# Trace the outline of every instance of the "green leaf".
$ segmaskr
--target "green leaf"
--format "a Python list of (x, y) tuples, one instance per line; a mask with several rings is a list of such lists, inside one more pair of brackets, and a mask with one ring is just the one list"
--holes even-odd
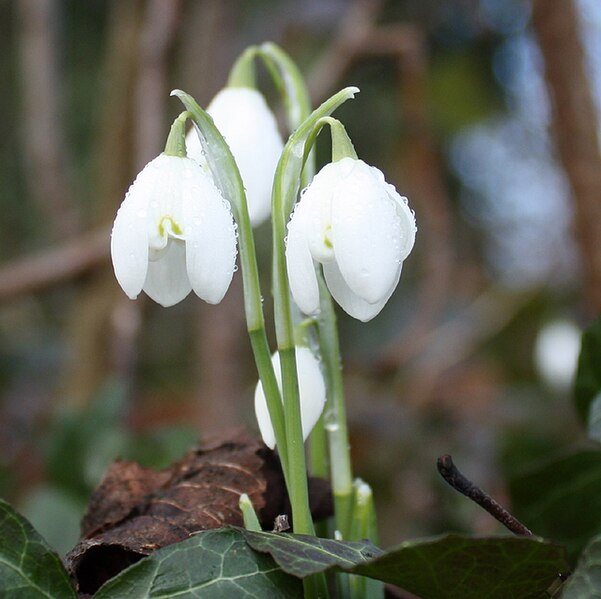
[(104, 584), (96, 594), (95, 599), (149, 598), (167, 597), (192, 598), (211, 598), (234, 597), (238, 599), (302, 598), (302, 585), (299, 580), (283, 572), (269, 556), (259, 554), (250, 549), (240, 531), (231, 527), (200, 532), (186, 541), (165, 547), (138, 562)]
[(456, 535), (447, 535), (430, 539), (406, 542), (385, 552), (372, 545), (369, 541), (355, 542), (336, 541), (300, 535), (279, 534), (242, 531), (249, 544), (257, 551), (268, 552), (286, 572), (301, 577), (328, 570), (358, 574), (396, 585), (425, 599), (498, 599), (540, 597), (567, 566), (562, 548), (536, 538), (508, 537), (474, 538)]
[(35, 530), (28, 521), (21, 516), (7, 503), (0, 499), (0, 597), (15, 599), (34, 599), (44, 597), (50, 599), (76, 599), (77, 595), (70, 583), (69, 578), (58, 556)]
[(584, 450), (545, 463), (537, 468), (510, 478), (509, 487), (514, 512), (529, 528), (540, 535), (565, 545), (571, 557), (575, 558), (591, 537), (601, 532), (601, 452), (594, 450)]
[(249, 544), (257, 551), (271, 554), (279, 565), (287, 572), (301, 578), (323, 571), (335, 566), (345, 569), (351, 569), (362, 562), (384, 554), (384, 552), (369, 541), (340, 541), (304, 535), (264, 533), (240, 529)]
[(570, 577), (564, 587), (561, 595), (562, 599), (601, 599), (601, 535), (591, 541), (583, 553), (574, 572)]
[(86, 507), (85, 502), (76, 499), (72, 495), (52, 486), (40, 486), (30, 492), (19, 506), (21, 513), (44, 538), (53, 549), (63, 556), (75, 546), (80, 537), (80, 523)]
[(575, 401), (578, 412), (584, 422), (588, 422), (590, 406), (593, 401), (601, 392), (601, 316), (593, 322), (593, 324), (583, 333), (581, 348), (575, 382), (574, 393)]

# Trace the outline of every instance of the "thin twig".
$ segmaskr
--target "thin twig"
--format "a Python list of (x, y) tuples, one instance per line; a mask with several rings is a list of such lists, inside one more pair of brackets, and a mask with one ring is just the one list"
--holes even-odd
[(500, 505), (489, 495), (465, 477), (457, 468), (454, 464), (450, 455), (441, 455), (437, 461), (437, 467), (439, 472), (448, 484), (461, 493), (473, 501), (485, 510), (514, 534), (522, 536), (533, 536), (533, 534), (527, 527)]

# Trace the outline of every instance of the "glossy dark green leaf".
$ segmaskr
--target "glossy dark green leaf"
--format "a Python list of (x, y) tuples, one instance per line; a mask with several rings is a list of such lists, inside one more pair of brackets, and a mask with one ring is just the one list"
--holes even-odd
[(406, 542), (385, 552), (376, 548), (369, 541), (351, 542), (327, 540), (301, 535), (276, 534), (242, 531), (250, 545), (258, 551), (269, 553), (286, 572), (301, 577), (328, 570), (339, 571), (362, 575), (396, 585), (425, 599), (499, 599), (540, 597), (567, 566), (562, 548), (535, 538), (507, 537), (474, 538), (456, 535), (447, 535), (430, 539)]
[(509, 481), (512, 508), (518, 518), (537, 534), (563, 544), (574, 561), (578, 554), (592, 537), (601, 532), (601, 451), (585, 450), (549, 461), (529, 471), (512, 477)]
[(34, 528), (7, 503), (0, 499), (0, 596), (12, 599), (36, 599), (40, 598), (57, 599), (75, 599), (77, 596), (59, 557), (47, 544)]
[(597, 536), (589, 544), (584, 551), (579, 561), (576, 569), (565, 584), (561, 595), (562, 599), (601, 599), (601, 536)]
[(125, 597), (164, 598), (176, 596), (181, 599), (216, 598), (257, 599), (302, 598), (302, 583), (297, 579), (285, 573), (270, 556), (257, 553), (250, 548), (239, 530), (231, 528), (204, 531), (180, 543), (164, 547), (130, 567), (103, 585), (94, 599), (121, 599)]
[(593, 323), (583, 334), (581, 348), (575, 382), (574, 393), (577, 410), (584, 422), (588, 422), (590, 406), (593, 401), (601, 392), (601, 317), (599, 317)]

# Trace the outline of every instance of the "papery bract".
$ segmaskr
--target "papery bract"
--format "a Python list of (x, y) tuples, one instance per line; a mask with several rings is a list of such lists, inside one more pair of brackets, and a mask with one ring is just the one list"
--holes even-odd
[[(283, 143), (277, 128), (277, 123), (262, 94), (254, 89), (242, 87), (227, 87), (220, 91), (208, 106), (207, 110), (230, 148), (240, 172), (246, 192), (250, 217), (253, 226), (260, 224), (269, 216), (271, 209), (271, 195), (274, 173), (283, 148)], [(193, 129), (187, 134), (186, 141), (188, 155), (202, 165), (206, 164), (197, 132)]]
[(111, 239), (111, 254), (116, 277), (126, 294), (134, 300), (143, 289), (153, 300), (166, 307), (173, 305), (185, 298), (191, 290), (208, 303), (218, 303), (227, 291), (234, 272), (236, 252), (236, 232), (230, 208), (208, 174), (192, 159), (161, 154), (143, 168), (129, 189), (115, 219)]
[[(306, 347), (297, 347), (295, 351), (297, 368), (300, 402), (300, 406), (303, 438), (305, 441), (319, 419), (325, 405), (326, 397), (326, 388), (319, 362), (310, 349)], [(268, 409), (262, 385), (259, 381), (255, 390), (255, 412), (262, 438), (267, 446), (273, 449), (276, 443), (275, 436)], [(279, 352), (272, 355), (272, 362), (278, 386), (281, 392), (281, 377)]]
[(319, 310), (319, 290), (313, 261), (321, 262), (327, 285), (333, 297), (348, 314), (362, 321), (368, 321), (379, 313), (395, 289), (400, 277), (402, 264), (414, 245), (416, 229), (414, 215), (408, 206), (406, 198), (401, 197), (392, 185), (386, 183), (382, 172), (360, 160), (345, 158), (324, 167), (303, 192), (289, 223), (286, 253), (287, 267), (291, 292), (297, 305), (305, 314), (316, 314)]

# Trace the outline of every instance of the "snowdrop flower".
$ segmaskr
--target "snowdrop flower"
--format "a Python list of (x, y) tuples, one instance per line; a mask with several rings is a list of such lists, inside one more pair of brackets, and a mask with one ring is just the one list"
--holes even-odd
[[(226, 87), (218, 93), (206, 109), (229, 146), (240, 172), (246, 192), (251, 223), (254, 227), (267, 219), (271, 211), (271, 193), (274, 175), (283, 147), (283, 143), (277, 128), (277, 123), (262, 94), (254, 89), (243, 87)], [(202, 165), (206, 164), (197, 132), (192, 128), (186, 138), (186, 143), (188, 155)]]
[[(306, 347), (296, 347), (295, 351), (299, 386), (301, 418), (303, 438), (305, 441), (319, 419), (325, 405), (326, 397), (326, 389), (319, 362), (310, 349)], [(255, 412), (261, 435), (265, 444), (273, 450), (276, 443), (275, 436), (261, 382), (258, 382), (255, 392)], [(272, 355), (272, 362), (278, 386), (282, 390), (279, 352)]]
[(414, 216), (407, 204), (407, 200), (399, 195), (393, 186), (385, 182), (383, 173), (362, 161), (348, 157), (325, 166), (303, 192), (289, 223), (286, 252), (287, 268), (291, 292), (297, 305), (305, 314), (316, 314), (319, 310), (319, 290), (313, 261), (321, 262), (327, 285), (333, 297), (348, 314), (364, 322), (376, 316), (387, 302), (399, 281), (402, 264), (414, 245), (416, 229)]
[(129, 189), (115, 219), (111, 239), (111, 252), (116, 278), (127, 295), (134, 300), (142, 289), (155, 301), (166, 307), (176, 304), (186, 297), (192, 289), (200, 297), (210, 303), (219, 303), (227, 290), (234, 272), (236, 252), (236, 232), (230, 207), (214, 184), (211, 177), (192, 159), (162, 154), (145, 166)]

